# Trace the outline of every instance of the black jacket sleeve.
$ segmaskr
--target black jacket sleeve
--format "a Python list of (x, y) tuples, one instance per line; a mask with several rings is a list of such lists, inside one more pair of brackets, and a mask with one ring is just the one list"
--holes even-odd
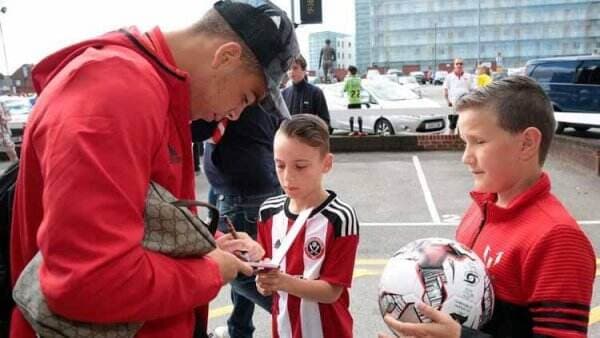
[(330, 116), (326, 100), (322, 90), (318, 88), (317, 89), (313, 95), (314, 95), (314, 105), (316, 114), (324, 120), (328, 126), (331, 126), (330, 121)]
[(202, 142), (206, 140), (211, 137), (213, 132), (217, 125), (217, 122), (209, 122), (202, 120), (196, 120), (191, 122), (191, 126), (192, 142), (199, 143), (197, 142)]

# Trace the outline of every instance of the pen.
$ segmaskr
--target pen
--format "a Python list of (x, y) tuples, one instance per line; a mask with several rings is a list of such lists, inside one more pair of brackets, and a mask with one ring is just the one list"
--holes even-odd
[[(228, 216), (224, 216), (228, 230), (231, 234), (234, 239), (239, 239), (239, 237), (237, 233), (233, 224)], [(250, 261), (247, 251), (243, 251), (241, 250), (234, 253), (239, 257), (242, 259), (247, 262)]]

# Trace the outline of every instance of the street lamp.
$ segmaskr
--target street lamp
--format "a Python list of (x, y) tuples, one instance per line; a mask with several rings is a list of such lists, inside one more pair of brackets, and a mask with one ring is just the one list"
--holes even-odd
[[(9, 72), (7, 54), (3, 31), (1, 21), (0, 19), (0, 38), (2, 43), (2, 47), (4, 56), (6, 73), (6, 76), (10, 76)], [(2, 6), (1, 8), (0, 6), (0, 13), (4, 14), (8, 11), (6, 6)]]
[(478, 37), (477, 44), (477, 62), (476, 67), (478, 67), (480, 63), (480, 44), (481, 36), (480, 32), (481, 28), (480, 29), (481, 19), (480, 13), (481, 11), (481, 0), (478, 0), (478, 5), (477, 16), (478, 20), (477, 27), (477, 39)]

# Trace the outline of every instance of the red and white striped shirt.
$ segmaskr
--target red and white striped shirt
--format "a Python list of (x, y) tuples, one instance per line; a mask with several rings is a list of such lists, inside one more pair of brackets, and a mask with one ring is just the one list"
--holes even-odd
[[(358, 245), (359, 225), (354, 209), (339, 199), (334, 192), (329, 191), (330, 195), (323, 203), (312, 211), (304, 226), (300, 231), (280, 265), (280, 269), (293, 276), (299, 276), (308, 280), (322, 280), (334, 285), (343, 286), (344, 290), (338, 300), (331, 304), (325, 304), (297, 297), (281, 291), (274, 294), (272, 314), (273, 318), (272, 327), (274, 338), (329, 338), (337, 338), (352, 337), (353, 320), (349, 311), (349, 298), (348, 289), (351, 285), (354, 264)], [(289, 211), (289, 199), (285, 194), (266, 200), (261, 207), (258, 228), (258, 239), (266, 252), (266, 257), (272, 257), (274, 249), (278, 248), (286, 234), (292, 226), (297, 216)]]

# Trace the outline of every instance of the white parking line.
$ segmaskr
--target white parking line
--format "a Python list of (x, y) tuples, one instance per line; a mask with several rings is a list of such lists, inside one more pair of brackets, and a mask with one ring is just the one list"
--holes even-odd
[(413, 162), (416, 169), (419, 180), (422, 187), (423, 192), (425, 196), (425, 200), (427, 205), (434, 224), (442, 223), (429, 188), (423, 171), (419, 160), (417, 156), (413, 156)]

